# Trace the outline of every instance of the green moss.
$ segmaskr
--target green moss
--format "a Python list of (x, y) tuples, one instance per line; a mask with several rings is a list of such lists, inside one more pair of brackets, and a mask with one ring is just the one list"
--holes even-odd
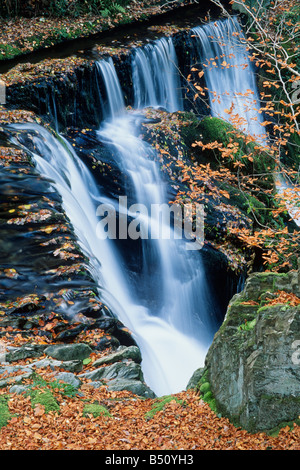
[(51, 393), (54, 389), (57, 391), (63, 396), (72, 397), (76, 396), (77, 392), (77, 390), (73, 385), (57, 381), (58, 380), (51, 381), (47, 381), (37, 374), (33, 374), (32, 379), (32, 386), (29, 387), (29, 392), (28, 390), (27, 394), (31, 395), (34, 388), (39, 387), (39, 389), (47, 390)]
[[(275, 164), (274, 159), (265, 152), (254, 142), (246, 142), (245, 135), (237, 130), (229, 123), (221, 119), (214, 117), (205, 117), (200, 123), (198, 127), (199, 131), (199, 135), (198, 140), (200, 140), (205, 144), (209, 144), (217, 141), (220, 145), (221, 143), (225, 149), (232, 142), (238, 144), (237, 148), (231, 154), (232, 159), (224, 159), (219, 149), (205, 149), (202, 154), (210, 159), (213, 162), (224, 165), (235, 172), (234, 163), (238, 161), (244, 163), (244, 168), (243, 172), (247, 174), (258, 174), (263, 175), (268, 174), (269, 176), (260, 177), (260, 186), (265, 189), (273, 186), (272, 170)], [(251, 155), (251, 161), (246, 157)]]
[(200, 387), (199, 389), (202, 394), (204, 394), (210, 390), (210, 386), (209, 382), (204, 382)]
[(68, 0), (48, 0), (48, 2), (35, 2), (34, 7), (32, 2), (19, 2), (15, 0), (0, 5), (0, 17), (28, 16), (33, 17), (39, 15), (47, 17), (51, 16), (61, 18), (68, 16), (78, 18), (80, 15), (91, 14), (99, 15), (99, 11), (108, 10), (109, 14), (112, 18), (117, 12), (123, 14), (127, 11), (123, 8), (130, 4), (130, 0), (118, 0), (118, 2), (113, 2), (109, 0), (73, 0), (71, 7), (71, 9)]
[(150, 411), (146, 413), (145, 418), (148, 420), (153, 418), (156, 413), (163, 410), (166, 404), (174, 400), (181, 405), (183, 405), (184, 401), (180, 400), (176, 397), (171, 395), (167, 395), (159, 398), (155, 400), (151, 410)]
[(207, 403), (214, 398), (213, 397), (211, 390), (210, 392), (210, 390), (208, 391), (204, 394), (202, 398), (203, 398), (203, 401), (207, 402)]
[(213, 395), (209, 381), (208, 374), (208, 369), (205, 369), (196, 387), (197, 391), (198, 389), (200, 394), (201, 399), (209, 405), (212, 411), (216, 413), (218, 412), (217, 405), (216, 401)]
[(298, 419), (296, 419), (292, 421), (282, 422), (277, 426), (273, 428), (264, 432), (272, 437), (277, 437), (282, 429), (288, 427), (290, 428), (290, 431), (294, 429), (294, 425), (296, 424), (296, 425), (300, 426), (300, 419), (296, 418)]
[(45, 412), (47, 413), (51, 411), (58, 412), (59, 412), (60, 408), (59, 405), (56, 400), (52, 393), (48, 390), (35, 390), (31, 392), (31, 403), (33, 408), (38, 404), (42, 404), (45, 408)]
[(285, 311), (289, 309), (290, 308), (289, 304), (285, 303), (284, 304), (276, 303), (274, 304), (268, 304), (263, 306), (258, 309), (257, 314), (259, 314), (267, 311), (271, 309), (279, 309), (283, 311)]
[(83, 416), (87, 417), (85, 416), (91, 415), (95, 418), (101, 416), (106, 416), (111, 417), (111, 415), (107, 408), (101, 405), (96, 403), (91, 403), (93, 404), (86, 404), (84, 407), (83, 412)]
[(212, 117), (206, 117), (199, 123), (199, 130), (201, 134), (199, 137), (204, 143), (208, 143), (212, 142), (217, 141), (225, 145), (229, 143), (230, 136), (234, 134), (234, 129), (232, 125), (221, 119)]
[(255, 327), (257, 319), (255, 318), (251, 321), (246, 321), (241, 325), (239, 326), (239, 330), (242, 331), (249, 331), (253, 329)]
[(8, 403), (9, 397), (8, 395), (1, 395), (0, 398), (0, 429), (4, 426), (6, 426), (8, 422), (11, 418), (12, 417), (10, 412), (9, 411)]
[(0, 60), (3, 59), (11, 59), (23, 53), (22, 52), (22, 51), (16, 47), (12, 46), (8, 44), (0, 44)]

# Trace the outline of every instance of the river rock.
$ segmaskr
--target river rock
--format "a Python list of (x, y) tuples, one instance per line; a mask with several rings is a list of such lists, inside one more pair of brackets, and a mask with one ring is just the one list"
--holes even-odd
[[(224, 322), (216, 334), (206, 357), (205, 366), (202, 377), (205, 377), (206, 388), (214, 402), (217, 412), (230, 419), (234, 424), (252, 432), (271, 430), (287, 422), (294, 422), (299, 418), (300, 410), (300, 305), (278, 304), (267, 303), (267, 298), (274, 298), (274, 294), (280, 290), (299, 296), (298, 272), (291, 272), (286, 274), (266, 273), (256, 273), (249, 277), (242, 292), (235, 295), (229, 305)], [(199, 380), (198, 387), (204, 386), (203, 380)]]
[(108, 390), (115, 391), (119, 391), (126, 390), (131, 392), (136, 395), (145, 397), (146, 398), (155, 398), (154, 392), (146, 385), (142, 382), (138, 380), (131, 380), (120, 378), (110, 380), (107, 384)]
[(82, 343), (75, 343), (73, 344), (65, 344), (51, 345), (44, 350), (45, 354), (54, 358), (61, 361), (70, 361), (83, 360), (89, 357), (93, 350), (86, 344)]
[(67, 372), (59, 372), (55, 374), (54, 377), (57, 381), (61, 381), (64, 383), (71, 385), (76, 389), (78, 389), (81, 385), (82, 384), (81, 380), (76, 377), (73, 373)]
[(94, 367), (98, 367), (105, 364), (111, 364), (126, 359), (130, 359), (136, 363), (141, 363), (142, 360), (141, 353), (138, 347), (134, 346), (131, 346), (127, 347), (121, 347), (116, 351), (113, 353), (103, 357), (94, 362)]
[(83, 364), (81, 360), (65, 361), (61, 361), (50, 358), (46, 358), (44, 359), (39, 360), (41, 361), (36, 361), (29, 364), (28, 367), (33, 368), (39, 369), (48, 368), (48, 367), (54, 371), (58, 368), (66, 370), (70, 372), (79, 372), (83, 369)]
[[(109, 390), (128, 390), (135, 394), (146, 398), (155, 397), (154, 393), (144, 382), (141, 366), (131, 360), (129, 361), (124, 360), (123, 362), (116, 362), (110, 365), (96, 368), (92, 371), (83, 373), (78, 376), (80, 378), (88, 379), (92, 381), (88, 385), (98, 388), (105, 384)], [(120, 354), (122, 351), (119, 351)]]
[(22, 360), (29, 358), (33, 358), (42, 356), (46, 347), (46, 345), (31, 344), (27, 344), (22, 346), (14, 348), (7, 352), (5, 356), (5, 361), (8, 362), (12, 362)]
[(106, 379), (119, 378), (133, 379), (138, 380), (142, 380), (143, 378), (141, 367), (140, 365), (135, 363), (131, 361), (132, 362), (118, 362), (111, 365), (106, 366), (97, 368), (90, 372), (86, 372), (79, 375), (79, 377), (83, 377), (90, 380), (95, 381)]
[[(20, 383), (23, 379), (31, 377), (33, 373), (32, 369), (30, 367), (20, 366), (19, 365), (13, 366), (3, 363), (3, 364), (0, 368), (0, 377), (1, 375), (0, 384), (0, 388), (6, 387), (6, 386)], [(14, 375), (16, 373), (19, 375)]]

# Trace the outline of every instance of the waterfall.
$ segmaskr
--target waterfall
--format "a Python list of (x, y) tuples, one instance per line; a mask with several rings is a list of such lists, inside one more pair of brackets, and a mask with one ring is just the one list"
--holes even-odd
[(106, 119), (110, 118), (113, 119), (124, 112), (125, 108), (124, 100), (123, 95), (118, 79), (113, 62), (111, 58), (107, 60), (97, 61), (96, 64), (99, 74), (100, 80), (107, 80), (110, 86), (104, 86), (104, 90), (106, 94), (106, 97), (100, 97), (100, 100), (102, 108), (102, 116), (105, 116)]
[[(38, 171), (44, 176), (53, 181), (53, 185), (62, 197), (63, 206), (73, 226), (83, 251), (90, 261), (91, 271), (99, 286), (99, 296), (109, 308), (131, 331), (142, 352), (142, 364), (145, 381), (158, 396), (184, 390), (193, 372), (204, 363), (205, 356), (215, 330), (212, 324), (208, 310), (208, 291), (199, 253), (186, 250), (186, 241), (172, 237), (164, 239), (157, 236), (160, 229), (164, 232), (171, 228), (166, 224), (161, 227), (157, 218), (147, 213), (139, 222), (156, 235), (149, 240), (142, 240), (143, 258), (141, 269), (141, 280), (144, 301), (142, 303), (130, 280), (130, 274), (121, 261), (117, 241), (107, 237), (99, 236), (99, 223), (98, 210), (101, 205), (115, 207), (117, 202), (100, 193), (91, 173), (74, 151), (73, 147), (61, 136), (55, 137), (40, 125), (32, 124), (18, 124), (10, 127), (16, 132), (15, 142), (25, 147), (29, 136), (33, 142), (35, 150), (31, 152)], [(130, 181), (137, 203), (149, 210), (152, 204), (167, 203), (165, 187), (154, 159), (154, 149), (136, 136), (137, 113), (126, 113), (121, 88), (113, 63), (110, 59), (98, 62), (99, 78), (106, 84), (102, 110), (105, 119), (98, 132), (99, 139), (114, 151), (117, 163)], [(160, 68), (161, 75), (169, 72), (168, 63), (165, 59), (166, 69)], [(134, 219), (139, 216), (128, 211), (128, 215)], [(166, 84), (161, 80), (162, 89)], [(161, 89), (159, 95), (164, 96)]]
[[(268, 141), (264, 124), (264, 118), (260, 108), (260, 99), (256, 82), (254, 67), (251, 61), (243, 39), (243, 34), (237, 18), (233, 17), (225, 20), (209, 23), (192, 29), (191, 33), (195, 40), (199, 64), (203, 67), (205, 80), (208, 91), (211, 110), (212, 115), (230, 122), (230, 117), (227, 111), (232, 109), (232, 115), (238, 128), (247, 134), (251, 135), (259, 144), (268, 149)], [(290, 196), (291, 203), (287, 203), (287, 209), (291, 217), (298, 226), (300, 225), (299, 206), (299, 187), (288, 181), (281, 175), (275, 174), (274, 178), (276, 189), (279, 195)]]
[(263, 124), (263, 117), (260, 111), (260, 99), (257, 87), (253, 65), (249, 58), (249, 53), (241, 39), (243, 34), (237, 18), (233, 17), (193, 28), (190, 33), (194, 39), (197, 52), (197, 59), (201, 68), (204, 72), (204, 78), (207, 86), (212, 115), (230, 122), (230, 117), (227, 111), (232, 110), (232, 117), (236, 117), (236, 122), (239, 128), (246, 133), (256, 137), (258, 141), (264, 141), (265, 130)]
[(173, 38), (162, 38), (144, 46), (135, 49), (133, 54), (132, 63), (132, 75), (134, 95), (134, 108), (139, 109), (149, 106), (154, 107), (161, 107), (171, 112), (177, 111), (182, 109), (182, 97), (180, 80), (180, 76), (178, 70), (176, 54), (172, 39)]
[[(205, 277), (199, 253), (186, 251), (185, 241), (175, 239), (174, 234), (166, 224), (160, 226), (158, 218), (152, 216), (151, 206), (167, 203), (166, 191), (158, 168), (154, 158), (154, 149), (136, 135), (139, 116), (138, 112), (125, 112), (125, 107), (118, 117), (112, 119), (113, 112), (109, 110), (107, 117), (102, 124), (98, 132), (99, 140), (113, 150), (117, 164), (130, 181), (128, 189), (133, 191), (136, 202), (145, 209), (144, 213), (128, 214), (138, 218), (142, 233), (148, 235), (142, 239), (142, 260), (140, 286), (144, 307), (145, 318), (143, 322), (136, 322), (132, 328), (142, 340), (138, 341), (144, 358), (143, 342), (148, 337), (148, 347), (152, 343), (160, 360), (164, 361), (163, 357), (174, 358), (168, 362), (168, 368), (173, 371), (178, 368), (177, 379), (183, 384), (182, 373), (186, 379), (195, 369), (192, 361), (196, 353), (198, 365), (202, 363), (215, 330), (208, 311), (208, 289), (205, 282)], [(117, 95), (121, 93), (121, 87), (115, 71), (113, 80), (110, 72), (106, 74), (106, 66), (101, 65), (101, 71), (108, 94)], [(160, 74), (161, 90), (156, 82), (157, 95), (152, 97), (148, 92), (147, 105), (157, 105), (156, 96), (164, 96), (165, 82), (162, 77), (169, 74), (170, 57), (165, 70), (161, 63)], [(154, 383), (147, 381), (156, 392), (158, 386), (162, 393), (167, 393), (167, 389), (160, 384)], [(149, 233), (157, 235), (160, 229), (164, 233), (169, 231), (170, 236), (166, 238), (157, 236), (149, 239)], [(131, 285), (130, 295), (137, 305), (140, 297)], [(152, 366), (150, 359), (149, 369), (144, 361), (145, 376), (150, 377)], [(145, 83), (151, 83), (151, 76), (147, 76), (143, 67)], [(164, 328), (160, 331), (153, 329), (157, 323)], [(120, 90), (112, 90), (115, 85)], [(171, 327), (172, 335), (168, 336)], [(135, 89), (138, 85), (134, 80)], [(174, 97), (171, 102), (176, 103)], [(128, 325), (128, 320), (123, 322)], [(152, 86), (146, 88), (152, 90)], [(180, 390), (178, 388), (168, 390)]]
[[(92, 275), (98, 281), (100, 297), (103, 301), (118, 318), (130, 329), (142, 352), (142, 365), (146, 382), (154, 391), (158, 395), (172, 393), (185, 389), (192, 372), (204, 362), (207, 346), (180, 331), (166, 319), (151, 314), (149, 309), (135, 302), (134, 295), (125, 273), (122, 271), (118, 251), (112, 240), (98, 238), (97, 233), (97, 226), (100, 219), (96, 216), (97, 208), (106, 198), (101, 195), (90, 172), (74, 151), (71, 145), (61, 136), (57, 139), (47, 130), (40, 125), (28, 123), (9, 126), (18, 134), (14, 139), (15, 144), (25, 146), (26, 138), (30, 137), (34, 145), (35, 150), (31, 153), (40, 174), (52, 180), (55, 188), (62, 197), (63, 206), (73, 226), (83, 251), (89, 257)], [(168, 299), (171, 305), (172, 299)]]
[[(152, 213), (152, 206), (168, 205), (167, 191), (155, 158), (155, 149), (138, 137), (138, 129), (141, 117), (140, 109), (146, 106), (162, 107), (171, 112), (183, 109), (175, 49), (171, 38), (163, 38), (134, 51), (132, 59), (132, 77), (135, 102), (133, 111), (126, 110), (121, 86), (112, 59), (102, 60), (97, 63), (98, 83), (103, 120), (97, 132), (99, 142), (110, 150), (127, 183), (127, 194), (135, 203), (130, 208), (101, 193), (90, 171), (80, 159), (66, 139), (59, 135), (55, 137), (41, 126), (34, 124), (17, 124), (10, 127), (16, 132), (15, 142), (25, 148), (28, 137), (32, 139), (35, 148), (31, 152), (38, 171), (44, 176), (51, 179), (54, 187), (62, 197), (63, 206), (73, 226), (83, 251), (90, 261), (91, 272), (99, 287), (99, 296), (109, 308), (131, 331), (142, 352), (142, 364), (145, 381), (158, 396), (178, 392), (185, 388), (193, 372), (204, 364), (205, 357), (216, 329), (213, 318), (213, 301), (211, 301), (199, 250), (186, 249), (195, 242), (178, 237), (168, 219), (160, 219)], [(119, 221), (125, 216), (139, 228), (138, 245), (141, 249), (141, 261), (138, 284), (132, 282), (130, 267), (126, 265), (116, 238), (101, 229), (102, 207), (118, 213)], [(213, 114), (228, 118), (221, 112), (225, 105), (230, 107), (232, 101), (245, 114), (245, 102), (241, 100), (239, 94), (227, 97), (227, 90), (237, 89), (234, 83), (240, 72), (234, 68), (221, 66), (217, 69), (211, 68), (206, 75), (210, 88), (218, 90), (226, 102), (222, 101), (220, 106), (212, 101)], [(208, 35), (232, 32), (232, 26), (224, 21), (193, 29), (200, 58), (205, 61), (217, 55), (226, 60), (227, 55), (232, 53), (233, 43), (221, 47), (208, 39)], [(242, 77), (239, 93), (246, 87), (253, 85), (247, 69), (247, 81)], [(238, 58), (245, 60), (244, 50)], [(247, 121), (249, 126), (253, 124), (252, 117)]]

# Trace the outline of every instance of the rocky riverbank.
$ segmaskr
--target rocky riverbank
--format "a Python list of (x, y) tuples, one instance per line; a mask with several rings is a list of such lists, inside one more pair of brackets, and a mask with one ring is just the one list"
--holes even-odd
[(197, 385), (204, 400), (208, 401), (215, 410), (228, 418), (237, 426), (241, 426), (251, 432), (270, 430), (300, 422), (300, 392), (299, 388), (300, 378), (299, 362), (300, 300), (300, 265), (299, 270), (283, 274), (271, 273), (256, 273), (249, 276), (243, 291), (231, 299), (224, 322), (216, 335), (207, 355), (204, 370), (198, 371), (201, 377)]

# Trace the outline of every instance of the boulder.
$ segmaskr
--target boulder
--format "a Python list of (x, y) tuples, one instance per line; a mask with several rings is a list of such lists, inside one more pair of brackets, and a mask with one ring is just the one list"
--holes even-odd
[(93, 365), (94, 367), (98, 367), (105, 364), (111, 364), (126, 359), (130, 359), (135, 362), (137, 363), (141, 363), (142, 359), (140, 350), (138, 347), (134, 346), (130, 346), (128, 347), (122, 347), (118, 348), (118, 350), (95, 361)]
[(154, 392), (144, 383), (138, 380), (133, 380), (135, 379), (130, 380), (123, 378), (119, 378), (117, 379), (113, 379), (109, 381), (107, 385), (109, 390), (114, 391), (119, 391), (126, 390), (132, 392), (133, 394), (147, 398), (155, 398)]
[[(300, 325), (299, 278), (299, 272), (290, 272), (286, 274), (266, 273), (255, 273), (249, 277), (242, 292), (234, 296), (230, 303), (223, 323), (216, 335), (206, 356), (205, 365), (197, 385), (201, 395), (214, 409), (235, 424), (251, 432), (268, 431), (289, 423), (297, 422), (300, 414)], [(295, 301), (282, 303), (278, 300), (281, 291)]]
[(34, 358), (42, 356), (46, 347), (46, 345), (33, 344), (26, 344), (19, 347), (13, 348), (5, 354), (5, 361), (7, 362), (11, 362), (23, 360), (29, 358)]
[(90, 372), (86, 372), (79, 375), (81, 377), (95, 381), (106, 379), (108, 380), (116, 377), (121, 378), (138, 380), (142, 380), (142, 371), (140, 365), (139, 365), (131, 361), (129, 362), (118, 362), (111, 365), (106, 366), (97, 368)]
[(93, 350), (86, 344), (82, 343), (75, 343), (73, 344), (64, 344), (52, 345), (46, 348), (44, 352), (47, 355), (61, 361), (70, 361), (83, 360), (89, 357)]

